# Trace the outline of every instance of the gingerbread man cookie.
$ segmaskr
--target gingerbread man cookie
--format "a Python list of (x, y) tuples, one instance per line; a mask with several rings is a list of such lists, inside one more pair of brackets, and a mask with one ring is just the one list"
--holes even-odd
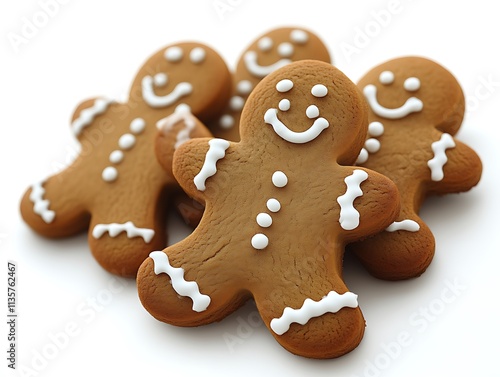
[(464, 114), (465, 99), (460, 85), (450, 72), (435, 62), (419, 57), (404, 57), (386, 62), (373, 69), (361, 79), (358, 85), (363, 92), (370, 107), (368, 138), (358, 160), (358, 165), (380, 172), (393, 180), (397, 185), (401, 194), (401, 212), (396, 221), (382, 233), (370, 239), (350, 246), (367, 269), (376, 277), (393, 280), (415, 277), (423, 273), (433, 258), (435, 247), (433, 234), (418, 214), (423, 201), (428, 195), (464, 192), (476, 185), (481, 178), (482, 163), (474, 151), (453, 137), (461, 125)]
[(233, 74), (233, 88), (230, 100), (221, 116), (207, 125), (215, 137), (222, 138), (233, 141), (239, 141), (240, 137), (239, 130), (239, 124), (242, 109), (250, 93), (261, 80), (270, 73), (294, 61), (309, 59), (330, 62), (330, 56), (326, 47), (319, 37), (310, 31), (300, 27), (281, 27), (270, 31), (262, 35), (249, 45), (240, 58)]
[(363, 336), (365, 323), (355, 294), (349, 291), (342, 279), (342, 258), (345, 244), (380, 231), (392, 223), (399, 212), (398, 192), (392, 181), (377, 173), (363, 168), (346, 166), (354, 163), (363, 144), (367, 126), (367, 109), (361, 93), (345, 75), (328, 63), (305, 60), (292, 63), (272, 73), (261, 81), (250, 95), (241, 115), (241, 141), (237, 143), (215, 138), (191, 139), (176, 150), (173, 163), (174, 174), (185, 191), (206, 206), (201, 222), (191, 235), (182, 241), (163, 250), (153, 252), (140, 268), (137, 278), (139, 296), (145, 308), (157, 319), (177, 326), (197, 326), (221, 320), (252, 297), (264, 322), (280, 344), (292, 353), (313, 358), (330, 358), (340, 356), (355, 348)]
[[(139, 71), (132, 85), (128, 101), (120, 103), (101, 98), (86, 101), (77, 108), (72, 119), (71, 128), (82, 147), (80, 155), (68, 169), (29, 188), (22, 199), (21, 210), (24, 219), (36, 232), (49, 237), (61, 237), (71, 235), (89, 228), (88, 238), (90, 249), (97, 260), (107, 271), (124, 276), (133, 276), (150, 251), (164, 246), (166, 242), (166, 212), (165, 205), (169, 191), (178, 186), (175, 180), (167, 176), (155, 158), (154, 145), (158, 121), (175, 112), (188, 116), (190, 111), (206, 122), (221, 110), (229, 98), (231, 83), (230, 73), (221, 57), (209, 47), (196, 43), (179, 43), (162, 49), (153, 55)], [(188, 122), (172, 131), (177, 135), (177, 146), (191, 138), (208, 135)], [(172, 150), (164, 152), (173, 154)]]

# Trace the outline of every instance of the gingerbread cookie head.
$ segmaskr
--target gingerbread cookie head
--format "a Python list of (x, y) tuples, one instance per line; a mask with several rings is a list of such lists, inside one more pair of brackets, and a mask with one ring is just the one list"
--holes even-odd
[(257, 94), (251, 94), (242, 115), (241, 124), (242, 142), (259, 143), (259, 140), (273, 140), (275, 135), (279, 136), (279, 141), (287, 146), (305, 145), (312, 142), (315, 150), (323, 150), (326, 156), (335, 158), (340, 164), (352, 164), (355, 160), (357, 153), (363, 144), (366, 133), (367, 117), (367, 109), (361, 93), (355, 86), (350, 85), (350, 80), (338, 70), (331, 70), (329, 64), (308, 60), (298, 64), (293, 64), (273, 76), (273, 81), (260, 86)]
[(230, 88), (228, 84), (226, 65), (219, 54), (209, 47), (199, 43), (184, 42), (169, 46), (157, 52), (149, 58), (139, 71), (132, 85), (130, 92), (130, 100), (136, 103), (145, 111), (155, 112), (159, 114), (168, 115), (180, 104), (187, 105), (192, 113), (203, 119), (209, 119), (221, 111), (224, 102), (220, 100), (214, 101), (214, 94), (217, 93), (226, 99), (229, 94)]
[(374, 115), (383, 119), (387, 122), (396, 121), (400, 126), (417, 127), (421, 125), (435, 127), (441, 131), (454, 135), (458, 130), (463, 119), (465, 102), (463, 92), (456, 78), (446, 69), (434, 61), (419, 57), (404, 57), (389, 61), (375, 68), (360, 81), (358, 86), (362, 89), (368, 103)]
[(295, 27), (282, 27), (270, 31), (260, 36), (246, 48), (237, 64), (233, 77), (233, 91), (231, 99), (220, 117), (209, 125), (215, 136), (234, 141), (239, 141), (239, 123), (241, 111), (249, 94), (262, 79), (270, 73), (292, 62), (309, 59), (330, 62), (330, 56), (326, 47), (319, 37), (312, 32), (303, 28)]
[(379, 278), (396, 280), (416, 277), (423, 273), (432, 261), (435, 249), (435, 239), (430, 229), (418, 215), (422, 204), (427, 195), (452, 193), (468, 191), (478, 183), (482, 172), (481, 160), (473, 150), (453, 137), (461, 125), (464, 114), (464, 95), (458, 82), (450, 72), (436, 62), (420, 57), (403, 57), (386, 62), (376, 67), (361, 79), (358, 85), (363, 92), (370, 109), (368, 137), (357, 161), (358, 165), (377, 171), (392, 179), (397, 185), (401, 194), (401, 212), (396, 221), (383, 232), (368, 240), (350, 246), (370, 272)]
[(245, 105), (241, 121), (242, 139), (237, 143), (215, 138), (193, 139), (180, 146), (174, 154), (173, 173), (187, 193), (206, 205), (202, 220), (192, 234), (184, 240), (161, 251), (153, 252), (140, 268), (137, 283), (141, 302), (155, 318), (174, 325), (196, 326), (220, 320), (235, 310), (252, 297), (264, 322), (277, 341), (289, 351), (299, 355), (317, 358), (337, 357), (354, 349), (361, 340), (365, 324), (354, 293), (349, 291), (342, 279), (342, 260), (345, 243), (379, 232), (393, 221), (399, 210), (397, 190), (392, 182), (382, 175), (364, 169), (338, 164), (355, 160), (366, 132), (366, 108), (361, 94), (346, 76), (330, 64), (310, 59), (292, 63), (270, 74), (259, 83)]
[[(135, 276), (139, 266), (151, 250), (166, 245), (166, 208), (171, 191), (178, 186), (174, 178), (165, 173), (155, 158), (155, 141), (158, 121), (174, 113), (187, 114), (192, 112), (203, 120), (226, 103), (231, 83), (230, 74), (222, 59), (209, 47), (193, 43), (181, 43), (162, 49), (146, 62), (135, 79), (128, 101), (124, 103), (99, 98), (83, 102), (76, 110), (72, 119), (71, 128), (81, 145), (81, 152), (73, 164), (60, 173), (34, 185), (26, 191), (21, 203), (21, 211), (24, 219), (34, 230), (47, 237), (58, 237), (69, 236), (88, 228), (89, 247), (97, 260), (107, 271), (124, 276)], [(206, 135), (195, 123), (171, 126), (177, 145), (192, 138)], [(172, 155), (175, 149), (173, 144), (171, 149), (162, 152)]]

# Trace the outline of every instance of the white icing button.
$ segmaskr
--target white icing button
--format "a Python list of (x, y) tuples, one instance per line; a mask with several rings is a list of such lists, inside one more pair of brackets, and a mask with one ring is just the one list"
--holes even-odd
[(174, 46), (169, 48), (165, 51), (164, 55), (167, 61), (172, 62), (177, 62), (181, 60), (183, 55), (183, 52), (181, 48), (177, 46)]
[(247, 95), (251, 92), (253, 87), (252, 83), (248, 80), (242, 80), (238, 82), (236, 89), (237, 93), (243, 95)]
[(229, 129), (233, 127), (235, 122), (233, 116), (229, 115), (230, 114), (225, 114), (220, 118), (219, 123), (220, 126), (225, 129)]
[(146, 124), (144, 119), (140, 118), (135, 118), (130, 124), (130, 131), (135, 134), (139, 134), (143, 132), (145, 128)]
[(277, 91), (282, 93), (287, 92), (292, 89), (294, 84), (293, 83), (292, 81), (288, 79), (286, 79), (279, 81), (276, 85), (276, 87)]
[(313, 119), (318, 117), (319, 115), (319, 111), (318, 107), (314, 105), (310, 105), (306, 110), (306, 114), (308, 118)]
[(132, 148), (135, 144), (135, 140), (136, 140), (134, 135), (128, 133), (121, 136), (118, 143), (120, 147), (121, 148), (126, 150)]
[(102, 173), (102, 177), (104, 181), (109, 182), (111, 182), (117, 179), (118, 175), (118, 172), (116, 168), (112, 167), (106, 167), (103, 171)]
[(267, 37), (262, 37), (258, 42), (258, 48), (262, 51), (268, 51), (272, 48), (273, 44), (273, 42), (271, 38)]
[(281, 204), (280, 203), (277, 199), (273, 198), (272, 198), (267, 201), (266, 205), (269, 211), (273, 212), (274, 213), (278, 212), (281, 208)]
[(368, 159), (369, 155), (367, 150), (364, 148), (362, 148), (355, 163), (357, 164), (361, 164), (365, 163)]
[(315, 84), (311, 90), (312, 95), (318, 98), (324, 97), (327, 95), (328, 91), (327, 87), (325, 85), (319, 84)]
[(420, 87), (420, 81), (418, 78), (414, 77), (409, 77), (411, 78), (407, 78), (404, 83), (404, 88), (408, 91), (417, 91)]
[(238, 96), (234, 96), (230, 99), (230, 103), (229, 105), (231, 110), (234, 111), (239, 111), (243, 108), (245, 101), (242, 97)]
[(270, 215), (266, 213), (259, 213), (256, 218), (257, 223), (259, 226), (267, 228), (268, 227), (272, 225), (272, 219)]
[(291, 32), (290, 37), (291, 41), (298, 44), (305, 44), (308, 40), (308, 35), (305, 31), (298, 29), (296, 29)]
[(254, 235), (251, 240), (251, 243), (254, 248), (258, 250), (261, 250), (267, 247), (269, 243), (268, 237), (263, 234), (259, 233)]
[(206, 53), (204, 49), (200, 47), (195, 47), (190, 53), (190, 59), (194, 64), (198, 64), (204, 61), (205, 57), (206, 57)]
[(167, 83), (168, 79), (167, 75), (164, 73), (158, 73), (154, 75), (153, 80), (153, 81), (156, 86), (163, 86)]
[(282, 99), (279, 103), (279, 105), (278, 106), (281, 111), (288, 111), (290, 108), (290, 101), (287, 99)]
[(382, 123), (378, 122), (372, 122), (369, 124), (368, 131), (369, 135), (373, 137), (378, 137), (384, 134), (384, 127)]
[(387, 85), (392, 84), (394, 81), (394, 73), (390, 71), (383, 71), (379, 76), (379, 80), (381, 84)]
[(278, 47), (278, 54), (282, 57), (289, 57), (293, 54), (294, 50), (293, 45), (287, 42), (283, 42), (285, 43), (281, 43)]
[(119, 150), (116, 150), (111, 153), (109, 158), (110, 162), (117, 164), (121, 162), (123, 160), (124, 156), (123, 152)]
[(277, 171), (273, 173), (272, 178), (272, 182), (276, 187), (281, 188), (287, 185), (288, 181), (286, 174), (281, 171)]
[(365, 144), (364, 146), (366, 150), (370, 153), (375, 153), (379, 151), (381, 146), (379, 141), (376, 139), (372, 138), (365, 140)]

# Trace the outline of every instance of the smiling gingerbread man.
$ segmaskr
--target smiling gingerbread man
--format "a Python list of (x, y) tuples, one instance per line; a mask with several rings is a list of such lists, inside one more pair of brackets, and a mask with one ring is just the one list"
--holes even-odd
[(280, 68), (262, 80), (249, 97), (242, 113), (240, 143), (204, 138), (188, 141), (175, 151), (173, 166), (174, 174), (185, 191), (206, 206), (202, 220), (192, 234), (182, 241), (163, 250), (153, 252), (140, 268), (137, 279), (139, 295), (144, 307), (157, 319), (177, 326), (197, 326), (221, 320), (252, 297), (264, 322), (278, 342), (291, 353), (314, 358), (330, 358), (340, 356), (355, 348), (363, 336), (365, 324), (355, 294), (349, 291), (342, 279), (342, 263), (345, 244), (383, 230), (394, 221), (399, 211), (397, 188), (389, 179), (375, 172), (351, 166), (355, 161), (363, 143), (367, 125), (367, 110), (361, 94), (353, 83), (337, 69), (324, 62), (305, 60)]
[(431, 262), (435, 251), (435, 242), (433, 234), (418, 214), (423, 201), (428, 195), (464, 192), (475, 186), (480, 180), (482, 169), (481, 161), (473, 150), (453, 137), (460, 128), (464, 114), (465, 100), (460, 85), (450, 72), (435, 62), (421, 57), (405, 57), (386, 62), (373, 69), (361, 79), (358, 85), (363, 92), (370, 108), (368, 138), (358, 160), (358, 165), (380, 172), (393, 180), (398, 186), (401, 196), (401, 212), (397, 220), (383, 232), (372, 238), (349, 246), (356, 254), (367, 269), (376, 277), (392, 280), (416, 277), (423, 273)]
[[(153, 55), (139, 71), (132, 85), (128, 101), (120, 103), (101, 98), (86, 101), (77, 108), (72, 119), (71, 128), (81, 145), (81, 153), (69, 167), (60, 173), (34, 185), (26, 191), (21, 203), (21, 210), (24, 220), (37, 232), (48, 237), (62, 237), (72, 235), (89, 228), (88, 238), (90, 249), (97, 260), (107, 271), (124, 276), (133, 276), (150, 251), (166, 245), (166, 203), (170, 192), (178, 187), (174, 179), (166, 175), (155, 157), (154, 146), (158, 121), (173, 113), (188, 119), (192, 113), (206, 122), (221, 110), (229, 97), (230, 89), (230, 74), (224, 62), (216, 52), (204, 45), (196, 43), (179, 43), (162, 49)], [(172, 125), (172, 131), (176, 136), (176, 142), (166, 154), (173, 155), (173, 148), (193, 137), (209, 136), (207, 132), (192, 122), (185, 122), (181, 125)]]

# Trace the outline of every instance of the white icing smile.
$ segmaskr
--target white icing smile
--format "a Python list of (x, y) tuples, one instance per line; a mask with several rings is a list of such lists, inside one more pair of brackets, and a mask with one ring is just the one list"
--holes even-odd
[(310, 128), (305, 131), (301, 132), (295, 132), (291, 130), (283, 123), (278, 119), (277, 114), (278, 110), (274, 108), (269, 108), (264, 115), (264, 119), (266, 123), (271, 125), (276, 133), (282, 138), (287, 141), (293, 143), (301, 144), (309, 142), (313, 140), (320, 135), (323, 130), (329, 127), (329, 122), (324, 118), (317, 118), (314, 122)]
[(248, 51), (244, 56), (244, 62), (246, 67), (249, 72), (255, 76), (262, 78), (266, 76), (276, 70), (292, 62), (291, 60), (286, 58), (281, 59), (274, 63), (270, 65), (264, 66), (258, 64), (257, 59), (258, 54), (254, 51)]
[(377, 89), (374, 85), (370, 84), (364, 88), (363, 92), (372, 110), (378, 115), (385, 118), (392, 119), (401, 119), (414, 112), (420, 112), (423, 108), (423, 102), (419, 99), (415, 97), (411, 97), (407, 99), (405, 103), (401, 106), (397, 108), (391, 109), (385, 107), (380, 104), (377, 99)]
[(193, 88), (191, 84), (187, 82), (179, 82), (169, 94), (162, 96), (155, 95), (155, 86), (163, 86), (167, 84), (167, 76), (161, 72), (153, 77), (149, 75), (145, 76), (142, 80), (142, 94), (143, 98), (149, 106), (156, 108), (170, 106), (184, 96), (191, 94)]

